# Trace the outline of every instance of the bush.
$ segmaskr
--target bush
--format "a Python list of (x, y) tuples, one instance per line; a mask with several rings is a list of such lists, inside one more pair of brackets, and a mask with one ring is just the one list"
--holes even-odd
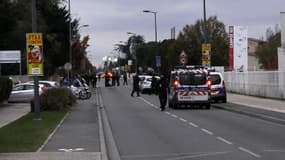
[(6, 77), (0, 77), (0, 103), (6, 100), (8, 100), (9, 97), (12, 90), (13, 84), (12, 80)]
[(68, 88), (52, 88), (50, 89), (49, 89), (40, 95), (40, 102), (41, 110), (44, 111), (57, 111), (62, 110), (71, 106), (75, 103), (76, 103), (76, 98)]

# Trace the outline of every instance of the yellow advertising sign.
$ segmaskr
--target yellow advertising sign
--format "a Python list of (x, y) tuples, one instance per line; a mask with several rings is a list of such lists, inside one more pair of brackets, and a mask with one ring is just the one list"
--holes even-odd
[(27, 55), (28, 71), (28, 75), (35, 76), (43, 76), (43, 64), (44, 60), (43, 59), (43, 43), (42, 34), (40, 33), (28, 33), (26, 34), (27, 48)]
[(210, 55), (211, 51), (211, 44), (202, 44), (202, 65), (205, 66), (210, 66), (211, 64), (211, 53)]

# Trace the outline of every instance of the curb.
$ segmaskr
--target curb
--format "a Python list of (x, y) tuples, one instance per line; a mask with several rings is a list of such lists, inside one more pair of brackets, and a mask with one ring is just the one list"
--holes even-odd
[(105, 138), (103, 128), (102, 118), (100, 109), (101, 107), (101, 102), (99, 98), (98, 90), (96, 88), (95, 92), (96, 96), (96, 102), (97, 102), (96, 104), (98, 116), (99, 129), (99, 133), (100, 145), (101, 155), (100, 155), (102, 160), (108, 160), (107, 151), (105, 140)]
[(266, 115), (252, 112), (238, 109), (235, 109), (231, 107), (227, 107), (215, 104), (212, 104), (213, 107), (224, 110), (232, 112), (241, 114), (256, 118), (264, 120), (271, 122), (276, 123), (283, 125), (285, 125), (285, 119), (281, 119), (279, 118)]
[(102, 124), (102, 130), (100, 127), (100, 133), (102, 132), (103, 135), (105, 135), (104, 138), (103, 150), (101, 150), (102, 154), (102, 160), (121, 160), (117, 146), (114, 139), (110, 125), (108, 119), (103, 103), (101, 93), (100, 96), (98, 92), (97, 91), (98, 97), (98, 101), (99, 103), (98, 108), (100, 113), (98, 114), (101, 114), (101, 118), (100, 120)]
[(68, 111), (65, 115), (60, 122), (53, 131), (48, 137), (38, 150), (35, 152), (41, 152), (41, 151), (46, 145), (50, 140), (59, 128), (63, 123), (64, 121), (70, 113), (70, 111)]

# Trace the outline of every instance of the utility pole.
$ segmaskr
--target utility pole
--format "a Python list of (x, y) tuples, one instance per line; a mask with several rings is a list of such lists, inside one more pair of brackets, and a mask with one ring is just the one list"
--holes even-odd
[[(40, 120), (41, 119), (40, 116), (40, 107), (39, 90), (39, 83), (38, 76), (34, 76), (34, 102), (35, 118), (36, 120)], [(36, 0), (32, 0), (32, 32), (35, 33), (37, 32), (37, 23), (36, 6)]]

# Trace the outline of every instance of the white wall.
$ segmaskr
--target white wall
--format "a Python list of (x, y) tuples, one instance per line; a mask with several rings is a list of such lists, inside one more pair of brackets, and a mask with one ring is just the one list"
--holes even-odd
[(248, 95), (271, 98), (281, 99), (285, 99), (285, 72), (275, 71), (258, 71), (254, 72), (223, 72), (226, 85), (228, 91)]

